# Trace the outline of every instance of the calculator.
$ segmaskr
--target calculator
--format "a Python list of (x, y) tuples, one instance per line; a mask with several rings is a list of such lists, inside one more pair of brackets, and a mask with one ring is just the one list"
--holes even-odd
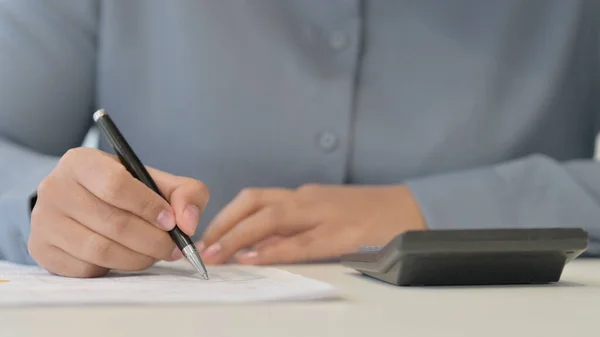
[(400, 286), (443, 286), (476, 285), (537, 284), (555, 283), (559, 281), (565, 265), (585, 252), (588, 246), (588, 233), (580, 228), (518, 228), (514, 229), (463, 229), (408, 231), (397, 236), (384, 246), (368, 246), (341, 257), (341, 264), (374, 279)]

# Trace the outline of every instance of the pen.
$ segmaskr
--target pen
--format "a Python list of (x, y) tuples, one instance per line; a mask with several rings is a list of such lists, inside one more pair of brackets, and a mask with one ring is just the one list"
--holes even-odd
[[(108, 140), (121, 162), (132, 175), (166, 200), (164, 196), (160, 191), (143, 164), (141, 162), (135, 154), (112, 120), (102, 108), (93, 114), (93, 119)], [(170, 236), (182, 253), (194, 268), (201, 274), (204, 279), (208, 280), (208, 274), (203, 262), (197, 249), (190, 238), (178, 227), (176, 226), (168, 232)]]

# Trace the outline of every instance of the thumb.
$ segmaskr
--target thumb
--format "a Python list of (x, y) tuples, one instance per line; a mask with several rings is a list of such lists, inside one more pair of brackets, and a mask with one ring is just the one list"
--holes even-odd
[(173, 175), (150, 168), (147, 169), (150, 173), (165, 197), (169, 202), (175, 213), (175, 219), (178, 227), (187, 235), (192, 236), (196, 230), (202, 213), (209, 199), (209, 191), (206, 185), (202, 182), (192, 178)]

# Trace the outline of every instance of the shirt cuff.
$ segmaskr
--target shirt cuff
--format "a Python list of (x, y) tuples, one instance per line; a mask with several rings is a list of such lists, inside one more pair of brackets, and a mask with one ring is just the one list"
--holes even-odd
[(27, 154), (23, 152), (19, 158), (19, 166), (27, 169), (20, 176), (19, 181), (12, 186), (6, 191), (0, 195), (0, 213), (3, 217), (0, 221), (1, 231), (5, 234), (3, 238), (0, 238), (0, 246), (2, 253), (4, 259), (12, 262), (26, 264), (35, 264), (28, 251), (28, 241), (30, 233), (31, 206), (32, 198), (35, 197), (38, 185), (45, 177), (49, 175), (56, 165), (59, 159), (55, 157), (40, 156), (39, 154)]
[(428, 229), (469, 229), (513, 227), (517, 224), (510, 222), (508, 214), (503, 211), (510, 201), (506, 199), (506, 181), (491, 168), (450, 173), (407, 181), (407, 185), (420, 208)]

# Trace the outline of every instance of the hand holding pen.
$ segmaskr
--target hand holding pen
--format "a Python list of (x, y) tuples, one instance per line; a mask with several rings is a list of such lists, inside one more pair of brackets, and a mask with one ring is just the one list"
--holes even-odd
[[(170, 260), (171, 255), (178, 250), (175, 240), (182, 244), (195, 230), (204, 207), (209, 198), (209, 192), (203, 183), (191, 178), (176, 176), (146, 167), (164, 198), (130, 172), (119, 158), (91, 148), (77, 148), (69, 151), (61, 158), (55, 168), (39, 185), (36, 200), (31, 215), (31, 231), (28, 244), (29, 253), (37, 263), (52, 273), (69, 277), (97, 277), (105, 275), (109, 270), (138, 271), (146, 269), (158, 260)], [(200, 272), (205, 273), (204, 264), (191, 258), (190, 264), (200, 263)]]

